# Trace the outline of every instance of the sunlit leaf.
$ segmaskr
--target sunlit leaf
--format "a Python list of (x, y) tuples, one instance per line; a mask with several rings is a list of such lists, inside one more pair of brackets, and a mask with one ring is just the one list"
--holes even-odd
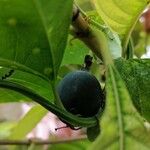
[(8, 122), (4, 122), (0, 123), (0, 139), (2, 139), (6, 138), (10, 135), (12, 128), (14, 128), (16, 124), (16, 122), (11, 121), (13, 122), (9, 121), (6, 121)]
[(149, 0), (110, 0), (105, 1), (101, 0), (93, 0), (93, 4), (95, 4), (95, 6), (99, 14), (107, 25), (114, 31), (118, 33), (122, 38), (122, 41), (123, 49), (125, 49), (127, 48), (127, 44), (131, 33), (139, 17), (148, 4), (149, 2)]
[(103, 34), (104, 32), (108, 42), (108, 45), (109, 49), (111, 54), (114, 59), (120, 57), (121, 57), (121, 50), (122, 52), (121, 42), (117, 33), (111, 31), (105, 24), (102, 20), (102, 19), (99, 15), (98, 17), (98, 13), (95, 11), (91, 11), (87, 12), (87, 13), (89, 20), (92, 20), (88, 23), (95, 27), (102, 31), (103, 31)]
[(37, 105), (30, 109), (29, 111), (18, 123), (13, 129), (12, 132), (8, 138), (12, 140), (17, 140), (24, 139), (27, 134), (31, 131), (44, 116), (48, 111), (46, 109), (39, 105)]

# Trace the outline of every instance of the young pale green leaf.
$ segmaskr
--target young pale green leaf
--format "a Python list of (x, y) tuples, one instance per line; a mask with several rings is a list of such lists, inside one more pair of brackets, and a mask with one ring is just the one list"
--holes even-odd
[(150, 59), (133, 59), (125, 60), (120, 58), (120, 59), (115, 60), (115, 63), (118, 70), (119, 71), (122, 78), (125, 82), (132, 99), (133, 103), (142, 116), (150, 122)]
[(22, 70), (30, 72), (34, 74), (42, 74), (52, 79), (55, 79), (60, 64), (62, 59), (63, 53), (66, 43), (68, 31), (72, 13), (72, 0), (27, 0), (23, 1), (17, 0), (9, 0), (5, 1), (0, 1), (0, 11), (1, 9), (0, 18), (0, 65)]
[(104, 33), (106, 37), (108, 42), (108, 46), (111, 54), (114, 59), (120, 57), (121, 57), (121, 50), (122, 52), (121, 42), (117, 33), (113, 32), (106, 26), (102, 20), (102, 19), (99, 15), (98, 17), (98, 13), (95, 11), (91, 11), (87, 12), (89, 20), (89, 24), (90, 24), (100, 30), (104, 32), (102, 33)]
[[(38, 93), (42, 96), (48, 99), (52, 102), (53, 102), (54, 98), (52, 91), (52, 87), (51, 87), (50, 83), (37, 76), (24, 72), (20, 71), (14, 71), (12, 75), (11, 76), (7, 78), (7, 80), (12, 81), (16, 83), (18, 83), (27, 87)], [(28, 97), (26, 97), (18, 93), (11, 90), (7, 89), (0, 88), (0, 103), (5, 102), (9, 102), (24, 101), (28, 101), (31, 99)], [(3, 77), (4, 77), (9, 74), (10, 69), (6, 68), (0, 68), (0, 78)]]
[(8, 139), (13, 140), (19, 140), (25, 138), (25, 137), (37, 124), (44, 116), (48, 111), (46, 109), (39, 105), (37, 105), (30, 109), (29, 111), (18, 123), (12, 130), (12, 132), (8, 138)]
[(127, 48), (127, 44), (131, 33), (139, 17), (150, 1), (148, 0), (109, 0), (105, 1), (101, 0), (93, 0), (93, 4), (94, 4), (99, 14), (107, 25), (114, 31), (121, 35), (122, 39), (123, 49), (125, 49)]
[(111, 65), (109, 65), (108, 68), (106, 91), (107, 91), (107, 98), (105, 111), (101, 121), (101, 133), (96, 140), (90, 147), (89, 150), (104, 150), (108, 149), (115, 150), (130, 150), (134, 149), (139, 150), (149, 150), (150, 148), (150, 141), (149, 143), (150, 136), (150, 132), (145, 128), (143, 123), (132, 105), (132, 100), (131, 102), (130, 97), (126, 88), (119, 74), (115, 68)]

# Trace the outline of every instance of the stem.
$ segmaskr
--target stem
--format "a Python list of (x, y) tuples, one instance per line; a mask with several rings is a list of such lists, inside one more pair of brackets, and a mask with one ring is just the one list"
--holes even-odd
[(129, 42), (127, 48), (126, 55), (126, 59), (130, 59), (131, 57), (133, 60), (134, 51), (134, 47), (132, 37), (130, 37)]
[(20, 140), (22, 141), (18, 140), (0, 140), (0, 145), (30, 145), (34, 143), (36, 145), (43, 145), (56, 144), (67, 143), (77, 141), (85, 140), (86, 138), (86, 136), (81, 136), (77, 138), (72, 138), (71, 140), (71, 138), (54, 141), (46, 140), (40, 140), (42, 141), (38, 140), (33, 140), (35, 139), (31, 140), (33, 139), (29, 140)]
[[(122, 53), (122, 57), (125, 58), (127, 49), (127, 46), (132, 32), (135, 27), (136, 24), (142, 13), (145, 9), (145, 6), (143, 9), (138, 12), (142, 12), (140, 13), (136, 16), (135, 17), (136, 19), (132, 25), (130, 29), (126, 35), (126, 36), (123, 43), (122, 47), (123, 47)], [(148, 2), (146, 7), (150, 6), (150, 3)]]
[[(107, 40), (103, 32), (99, 29), (101, 26), (99, 28), (90, 26), (87, 20), (79, 13), (75, 20), (72, 21), (72, 27), (73, 25), (72, 34), (75, 38), (77, 38), (84, 42), (96, 55), (98, 57), (102, 60), (104, 61), (105, 65), (110, 64), (114, 63), (113, 62), (110, 54), (109, 51)], [(73, 10), (74, 14), (80, 11), (77, 11), (78, 9), (79, 8), (75, 5)], [(84, 15), (84, 16), (86, 15), (82, 12)]]
[[(72, 33), (74, 37), (79, 39), (85, 43), (100, 59), (102, 59), (102, 55), (100, 49), (99, 51), (99, 46), (98, 42), (95, 37), (94, 33), (93, 33), (91, 28), (88, 23), (83, 16), (79, 13), (79, 14), (76, 19), (72, 21), (72, 24), (73, 28)], [(79, 11), (76, 10), (78, 10), (77, 6), (74, 6), (73, 10), (74, 14)]]
[(89, 127), (93, 126), (97, 124), (97, 119), (96, 121), (95, 117), (84, 118), (82, 117), (78, 117), (66, 111), (61, 108), (60, 108), (53, 104), (47, 99), (39, 95), (30, 89), (22, 85), (15, 83), (11, 81), (4, 80), (0, 80), (0, 87), (12, 90), (20, 93), (30, 98), (34, 101), (38, 103), (48, 110), (55, 114), (56, 115), (60, 118), (67, 123), (71, 124), (73, 126)]

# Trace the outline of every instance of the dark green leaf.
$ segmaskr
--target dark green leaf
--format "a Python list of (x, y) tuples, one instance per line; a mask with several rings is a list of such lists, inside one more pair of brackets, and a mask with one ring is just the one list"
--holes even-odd
[(62, 63), (61, 65), (74, 64), (83, 64), (84, 62), (84, 58), (87, 53), (88, 55), (89, 49), (89, 48), (80, 41), (76, 39), (73, 39), (73, 38), (71, 35), (68, 40), (68, 43), (66, 48), (65, 51)]
[(119, 72), (121, 76), (125, 82), (132, 99), (133, 102), (135, 106), (142, 116), (149, 121), (150, 121), (150, 59), (133, 59), (125, 60), (120, 58), (115, 61), (115, 63)]
[(53, 79), (56, 77), (58, 69), (62, 59), (63, 53), (66, 43), (68, 31), (72, 13), (72, 0), (28, 0), (23, 1), (17, 0), (9, 0), (5, 1), (0, 1), (0, 11), (1, 9), (0, 18), (0, 65), (1, 65), (30, 72), (34, 74), (42, 74)]
[(96, 125), (92, 127), (87, 128), (87, 134), (88, 138), (90, 141), (94, 141), (100, 133), (100, 126), (98, 122), (97, 125)]
[(145, 128), (144, 124), (132, 105), (132, 100), (131, 102), (130, 97), (126, 88), (119, 74), (115, 68), (111, 65), (108, 66), (106, 89), (107, 95), (106, 107), (101, 122), (101, 133), (96, 140), (91, 146), (88, 150), (109, 150), (107, 149), (114, 150), (130, 150), (134, 149), (139, 150), (149, 150), (150, 148), (150, 141), (149, 143), (150, 136), (150, 132)]

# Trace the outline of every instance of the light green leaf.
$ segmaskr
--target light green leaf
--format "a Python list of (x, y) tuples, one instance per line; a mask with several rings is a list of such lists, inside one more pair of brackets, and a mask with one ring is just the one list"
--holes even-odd
[(96, 11), (91, 11), (87, 12), (89, 20), (89, 24), (90, 24), (100, 30), (104, 33), (106, 37), (108, 42), (108, 46), (113, 59), (120, 57), (121, 57), (121, 50), (122, 52), (121, 42), (117, 33), (113, 32), (106, 26), (102, 20), (102, 19), (98, 14)]
[(8, 139), (15, 140), (19, 140), (25, 138), (25, 137), (37, 124), (44, 116), (48, 111), (46, 109), (39, 105), (37, 105), (30, 109), (29, 111), (18, 123), (13, 129), (12, 132), (8, 138)]
[(124, 51), (127, 47), (127, 44), (131, 33), (139, 17), (145, 8), (149, 3), (149, 0), (110, 0), (105, 1), (101, 0), (93, 0), (93, 4), (95, 4), (95, 6), (99, 14), (107, 25), (114, 31), (118, 33), (122, 38), (122, 41), (123, 49)]
[(132, 100), (131, 102), (130, 97), (126, 88), (119, 74), (114, 67), (114, 66), (110, 65), (108, 66), (107, 83), (106, 89), (107, 93), (107, 98), (105, 111), (101, 121), (101, 133), (96, 140), (91, 146), (89, 150), (131, 150), (135, 149), (138, 150), (149, 150), (150, 148), (150, 141), (149, 143), (150, 136), (150, 132), (145, 128), (141, 118), (140, 118), (132, 105)]
[(27, 71), (40, 76), (46, 76), (52, 79), (55, 79), (62, 59), (63, 53), (66, 43), (68, 31), (72, 13), (72, 0), (27, 0), (23, 1), (17, 0), (9, 0), (5, 1), (0, 1), (0, 11), (1, 9), (0, 18), (0, 65), (10, 67), (14, 69), (19, 69), (25, 71)]
[(9, 121), (5, 122), (1, 122), (0, 125), (0, 139), (4, 139), (8, 137), (10, 134), (11, 130), (15, 127), (16, 123), (17, 122), (12, 122)]

